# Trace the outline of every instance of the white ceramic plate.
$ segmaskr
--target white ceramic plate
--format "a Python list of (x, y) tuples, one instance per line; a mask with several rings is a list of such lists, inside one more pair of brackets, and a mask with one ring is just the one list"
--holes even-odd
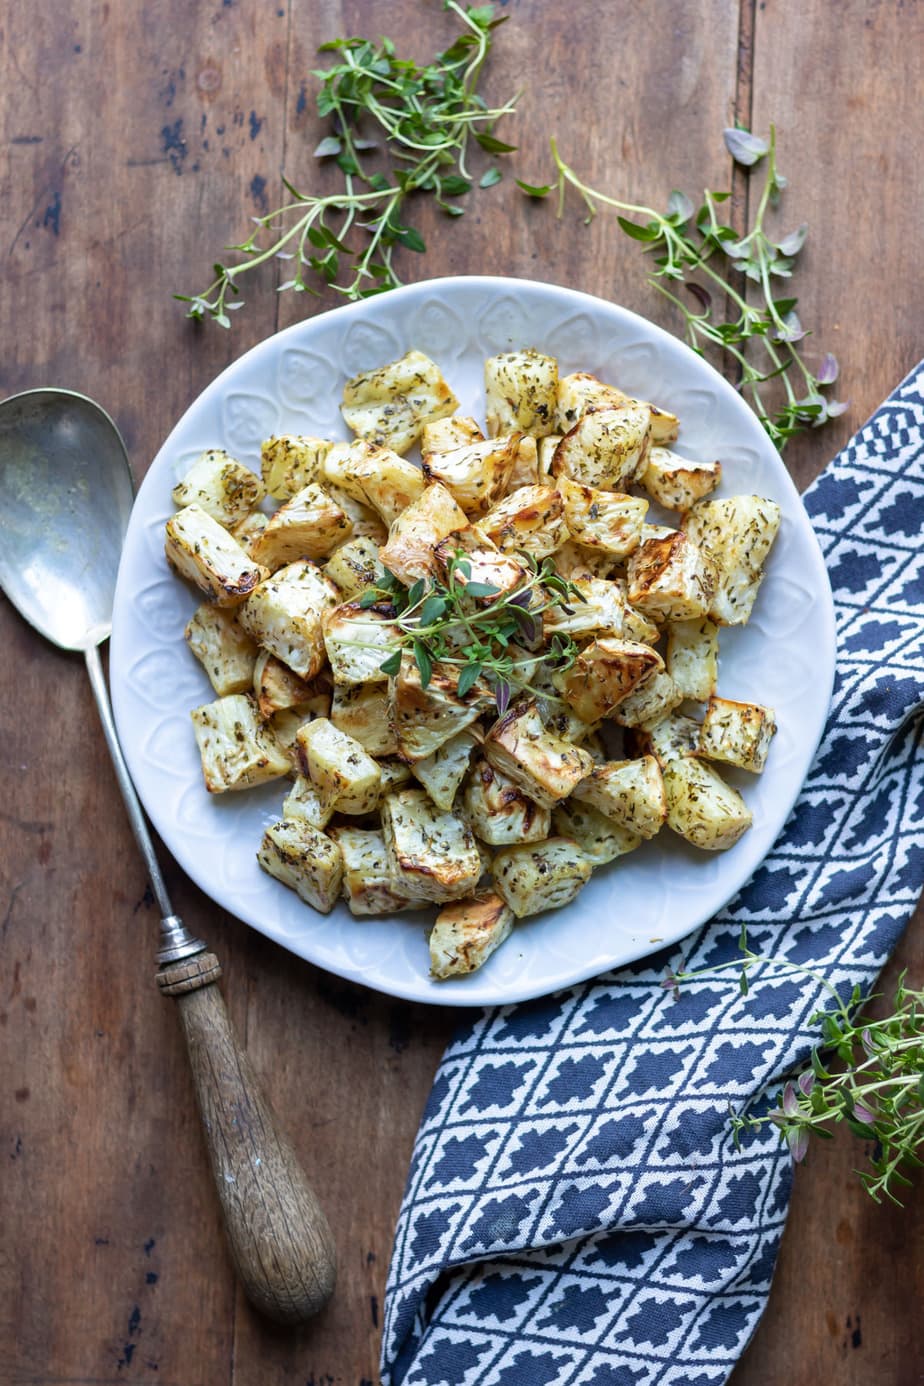
[[(116, 595), (110, 669), (117, 727), (140, 797), (162, 839), (195, 882), (219, 904), (301, 957), (344, 977), (396, 996), (451, 1005), (509, 1003), (543, 994), (643, 956), (679, 939), (718, 910), (754, 872), (777, 836), (801, 787), (823, 727), (834, 675), (834, 631), (831, 595), (823, 561), (797, 491), (752, 413), (728, 384), (680, 341), (628, 311), (567, 289), (527, 281), (481, 277), (444, 279), (410, 286), (307, 320), (263, 342), (223, 372), (190, 407), (159, 452), (140, 490), (127, 535)], [(466, 412), (483, 418), (482, 366), (486, 355), (531, 345), (558, 358), (562, 371), (587, 370), (674, 411), (682, 421), (677, 450), (695, 458), (721, 458), (724, 478), (718, 494), (757, 493), (778, 501), (784, 517), (749, 626), (721, 632), (719, 692), (775, 707), (779, 728), (763, 776), (733, 775), (753, 812), (754, 826), (730, 852), (700, 853), (666, 830), (629, 856), (597, 871), (571, 907), (522, 922), (484, 968), (469, 978), (441, 984), (430, 980), (423, 914), (355, 920), (342, 903), (324, 918), (259, 869), (255, 855), (265, 825), (279, 817), (283, 785), (214, 798), (204, 788), (188, 711), (215, 696), (203, 672), (184, 645), (182, 628), (199, 601), (193, 591), (168, 571), (163, 554), (163, 525), (172, 512), (171, 488), (201, 451), (219, 445), (259, 471), (260, 441), (278, 431), (346, 437), (338, 407), (345, 378), (419, 348), (437, 360)]]

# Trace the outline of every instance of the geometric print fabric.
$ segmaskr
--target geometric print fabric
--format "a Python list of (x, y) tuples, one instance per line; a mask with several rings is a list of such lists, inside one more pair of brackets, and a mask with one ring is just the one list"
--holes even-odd
[(819, 1034), (808, 1018), (824, 1004), (826, 991), (807, 974), (768, 966), (752, 969), (748, 996), (738, 994), (735, 968), (687, 981), (676, 996), (662, 984), (668, 971), (698, 971), (737, 959), (742, 924), (752, 951), (817, 971), (842, 994), (871, 986), (913, 911), (924, 877), (924, 553), (924, 368), (917, 368), (851, 441), (803, 496), (829, 570), (835, 602), (839, 654), (831, 712), (807, 782), (779, 839), (751, 880), (716, 918), (671, 950), (536, 1002), (488, 1011), (459, 1033), (443, 1058), (419, 1130), (397, 1229), (386, 1297), (382, 1386), (717, 1386), (726, 1381), (763, 1312), (787, 1212), (792, 1173), (790, 1157), (771, 1126), (732, 1142), (728, 1113), (767, 1110), (785, 1073), (805, 1061)]

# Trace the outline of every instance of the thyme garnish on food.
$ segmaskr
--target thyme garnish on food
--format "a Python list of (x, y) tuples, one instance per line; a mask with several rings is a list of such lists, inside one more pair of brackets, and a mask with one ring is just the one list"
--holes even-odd
[[(809, 426), (818, 426), (842, 413), (847, 406), (822, 394), (822, 389), (836, 382), (839, 367), (833, 355), (826, 354), (813, 374), (798, 346), (807, 335), (796, 312), (797, 299), (784, 292), (781, 281), (789, 280), (808, 233), (805, 225), (775, 240), (766, 225), (768, 211), (778, 206), (786, 180), (777, 167), (775, 127), (771, 126), (769, 141), (741, 129), (725, 130), (726, 147), (738, 163), (751, 169), (763, 164), (764, 182), (751, 228), (742, 237), (722, 219), (721, 206), (732, 195), (727, 191), (704, 191), (698, 209), (683, 192), (673, 191), (665, 213), (607, 195), (587, 185), (561, 157), (554, 139), (550, 142), (556, 173), (555, 183), (540, 186), (516, 180), (524, 192), (537, 199), (557, 190), (559, 217), (563, 212), (566, 189), (573, 186), (585, 203), (589, 223), (601, 206), (616, 209), (619, 227), (655, 257), (650, 283), (674, 304), (682, 315), (688, 344), (702, 356), (707, 348), (719, 348), (737, 362), (740, 389), (747, 393), (764, 429), (781, 451), (788, 439)], [(781, 402), (768, 401), (769, 381), (780, 381), (784, 394)], [(746, 291), (749, 281), (758, 287), (757, 301), (752, 303)], [(685, 290), (693, 304), (683, 301), (674, 288)]]
[(516, 555), (525, 570), (524, 578), (506, 593), (493, 585), (472, 580), (472, 563), (460, 550), (447, 563), (445, 581), (419, 579), (408, 589), (390, 573), (360, 597), (360, 608), (387, 610), (399, 634), (401, 647), (380, 665), (385, 674), (398, 675), (404, 649), (412, 652), (423, 689), (430, 684), (435, 663), (459, 667), (457, 693), (464, 698), (483, 678), (493, 690), (499, 714), (504, 715), (513, 695), (524, 692), (548, 699), (548, 693), (531, 687), (531, 675), (542, 664), (559, 673), (571, 668), (579, 649), (569, 635), (555, 632), (545, 649), (529, 655), (521, 648), (535, 649), (543, 636), (543, 614), (557, 607), (570, 614), (569, 602), (585, 601), (578, 587), (558, 574), (550, 558), (539, 561), (525, 554)]
[[(230, 327), (229, 311), (243, 306), (238, 296), (240, 277), (275, 257), (291, 261), (293, 273), (278, 289), (315, 293), (311, 278), (327, 284), (349, 299), (362, 299), (400, 284), (392, 258), (396, 245), (422, 253), (426, 243), (408, 219), (410, 198), (416, 193), (429, 193), (448, 216), (461, 216), (465, 209), (460, 201), (475, 185), (467, 162), (472, 140), (490, 155), (506, 154), (515, 148), (494, 135), (495, 123), (515, 110), (515, 98), (490, 109), (476, 89), (497, 28), (506, 18), (494, 18), (494, 5), (463, 7), (454, 0), (444, 0), (443, 7), (457, 16), (464, 26), (451, 45), (426, 66), (398, 57), (392, 40), (337, 39), (319, 50), (339, 55), (331, 69), (313, 72), (322, 82), (316, 99), (319, 116), (331, 118), (333, 130), (313, 151), (318, 159), (335, 161), (345, 179), (342, 189), (325, 197), (304, 193), (282, 178), (291, 200), (255, 220), (255, 230), (240, 244), (228, 248), (245, 257), (236, 264), (215, 263), (213, 283), (201, 294), (174, 296), (189, 305), (188, 316)], [(368, 166), (378, 146), (375, 134), (391, 157), (391, 168)], [(486, 189), (502, 179), (500, 167), (492, 163), (478, 181)]]
[(669, 976), (663, 985), (676, 992), (689, 977), (710, 974), (728, 967), (740, 966), (739, 987), (744, 996), (749, 992), (748, 972), (756, 966), (769, 966), (810, 976), (827, 992), (834, 1004), (811, 1015), (809, 1023), (821, 1027), (822, 1043), (812, 1051), (810, 1066), (782, 1087), (776, 1108), (759, 1117), (732, 1113), (731, 1123), (736, 1143), (744, 1133), (756, 1131), (770, 1122), (778, 1128), (797, 1163), (806, 1157), (812, 1135), (830, 1139), (833, 1127), (844, 1122), (855, 1135), (874, 1144), (867, 1169), (857, 1171), (870, 1195), (879, 1203), (885, 1197), (898, 1204), (897, 1187), (911, 1185), (905, 1169), (922, 1166), (924, 1146), (924, 991), (907, 988), (904, 971), (898, 979), (890, 1013), (878, 1019), (864, 1013), (874, 996), (865, 997), (857, 985), (846, 1000), (822, 974), (786, 960), (758, 956), (748, 948), (745, 928), (740, 943), (744, 958), (692, 973)]

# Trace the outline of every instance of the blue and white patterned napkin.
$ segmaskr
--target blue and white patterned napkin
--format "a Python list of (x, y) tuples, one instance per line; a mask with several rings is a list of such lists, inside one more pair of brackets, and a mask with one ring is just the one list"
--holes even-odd
[(535, 1003), (489, 1011), (457, 1037), (443, 1058), (419, 1132), (395, 1239), (386, 1303), (381, 1379), (390, 1386), (720, 1386), (734, 1367), (764, 1308), (789, 1202), (792, 1164), (772, 1125), (733, 1146), (728, 1111), (765, 1111), (785, 1074), (804, 1060), (819, 1036), (808, 1020), (824, 1001), (822, 988), (802, 973), (755, 969), (748, 997), (739, 996), (735, 970), (685, 983), (677, 1000), (663, 985), (666, 972), (705, 968), (736, 957), (743, 922), (753, 951), (815, 968), (843, 993), (870, 986), (913, 910), (924, 872), (924, 766), (917, 754), (924, 730), (924, 474), (924, 364), (910, 375), (806, 493), (805, 501), (826, 558), (835, 598), (839, 648), (833, 710), (807, 782), (778, 842), (750, 882), (720, 914), (676, 949)]

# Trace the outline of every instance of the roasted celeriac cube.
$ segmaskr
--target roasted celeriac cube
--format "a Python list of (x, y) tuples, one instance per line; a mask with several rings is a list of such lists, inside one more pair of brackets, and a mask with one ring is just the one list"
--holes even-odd
[(613, 713), (613, 720), (622, 726), (635, 728), (656, 722), (673, 711), (683, 700), (683, 696), (665, 669), (656, 668), (649, 671), (636, 685), (629, 695), (621, 701)]
[(376, 607), (364, 608), (357, 602), (349, 602), (335, 607), (324, 615), (322, 624), (324, 645), (336, 684), (359, 685), (372, 682), (384, 683), (388, 676), (380, 667), (399, 648), (400, 638), (395, 623)]
[(287, 435), (273, 437), (263, 442), (261, 448), (261, 470), (264, 484), (268, 494), (278, 500), (285, 501), (294, 496), (306, 486), (321, 481), (323, 460), (333, 445), (330, 441), (306, 435)]
[(318, 718), (301, 726), (296, 734), (296, 745), (301, 771), (317, 787), (324, 807), (333, 807), (337, 812), (349, 815), (361, 815), (373, 810), (379, 802), (381, 775), (378, 765), (357, 740), (340, 730), (328, 719)]
[[(496, 594), (512, 592), (525, 579), (526, 571), (522, 564), (512, 557), (497, 550), (490, 539), (483, 537), (484, 547), (469, 547), (467, 537), (474, 531), (466, 531), (461, 534), (451, 534), (437, 546), (436, 552), (440, 574), (447, 580), (454, 559), (463, 555), (465, 567), (455, 567), (453, 580), (457, 586), (466, 586), (470, 584), (483, 584), (496, 589)], [(485, 604), (494, 600), (493, 596), (472, 599)]]
[(481, 861), (470, 829), (457, 817), (436, 807), (424, 789), (406, 789), (391, 793), (384, 798), (381, 809), (383, 831), (390, 871), (398, 889), (414, 897), (439, 903), (464, 897), (473, 891), (481, 875)]
[(549, 835), (551, 824), (550, 810), (529, 798), (511, 778), (491, 765), (483, 755), (479, 755), (470, 772), (463, 794), (463, 812), (480, 841), (493, 845), (540, 841)]
[(197, 608), (185, 627), (184, 636), (191, 651), (202, 665), (217, 695), (221, 697), (246, 691), (251, 687), (257, 653), (257, 647), (240, 625), (234, 610), (205, 604)]
[(575, 802), (573, 798), (555, 807), (552, 814), (555, 831), (560, 837), (573, 839), (593, 866), (604, 865), (632, 851), (640, 845), (642, 839), (638, 834), (634, 834), (587, 803)]
[(344, 388), (341, 412), (348, 427), (361, 438), (369, 442), (390, 447), (399, 454), (405, 454), (420, 437), (424, 424), (453, 414), (458, 407), (458, 403), (436, 364), (421, 352), (412, 350), (403, 357), (376, 370), (358, 375), (348, 382)]
[(304, 703), (290, 709), (283, 710), (274, 714), (268, 724), (271, 728), (279, 745), (290, 758), (292, 772), (296, 776), (300, 774), (300, 765), (297, 750), (297, 734), (302, 725), (316, 717), (328, 717), (330, 710), (330, 694), (325, 694), (312, 697)]
[(411, 787), (412, 775), (409, 767), (402, 761), (395, 759), (384, 759), (379, 762), (381, 784), (380, 803), (387, 794), (406, 786)]
[(515, 917), (513, 912), (500, 896), (492, 892), (446, 905), (439, 913), (429, 937), (430, 965), (431, 976), (439, 980), (470, 974), (481, 967), (511, 932)]
[(280, 821), (266, 829), (257, 858), (261, 867), (280, 882), (292, 889), (308, 904), (321, 913), (328, 914), (339, 896), (343, 871), (342, 855), (339, 846), (305, 819), (291, 818)]
[(221, 525), (229, 530), (243, 521), (259, 504), (265, 494), (262, 482), (251, 470), (220, 449), (210, 449), (202, 453), (181, 481), (172, 490), (172, 499), (178, 509), (196, 504)]
[(326, 558), (349, 537), (352, 531), (352, 523), (338, 504), (316, 483), (309, 483), (275, 512), (259, 537), (252, 542), (251, 551), (256, 561), (274, 571), (300, 558), (318, 560)]
[(649, 505), (647, 500), (618, 492), (581, 485), (562, 475), (558, 481), (558, 488), (562, 497), (566, 527), (573, 541), (588, 548), (602, 550), (614, 561), (626, 558), (637, 548), (641, 540), (642, 528)]
[(653, 755), (663, 768), (674, 760), (698, 754), (702, 724), (687, 715), (673, 712), (644, 728), (636, 730), (633, 737), (635, 748), (641, 755)]
[(317, 787), (310, 778), (301, 774), (297, 774), (294, 782), (282, 805), (282, 815), (284, 819), (296, 819), (305, 821), (318, 830), (325, 830), (334, 812), (333, 806), (326, 803)]
[(429, 756), (415, 762), (411, 767), (413, 775), (424, 787), (437, 807), (445, 811), (452, 809), (456, 793), (468, 770), (472, 752), (479, 740), (471, 730), (464, 730), (440, 746)]
[(436, 547), (454, 531), (467, 527), (467, 517), (444, 487), (435, 483), (428, 486), (418, 500), (412, 503), (391, 525), (387, 542), (380, 552), (381, 561), (388, 570), (409, 586), (417, 579), (431, 575), (437, 570)]
[(582, 485), (621, 492), (637, 478), (644, 465), (650, 443), (650, 408), (632, 405), (614, 409), (602, 409), (589, 412), (562, 438), (553, 457), (552, 472), (555, 477), (566, 476)]
[(530, 349), (499, 354), (486, 360), (484, 370), (487, 428), (491, 436), (520, 431), (539, 437), (552, 432), (558, 385), (558, 368), (556, 359)]
[(554, 486), (534, 486), (520, 488), (495, 505), (479, 523), (479, 527), (503, 553), (522, 549), (538, 559), (553, 553), (569, 537), (564, 522), (564, 508), (560, 493)]
[(468, 416), (454, 415), (425, 423), (422, 429), (420, 443), (422, 459), (425, 463), (432, 454), (447, 452), (484, 439), (484, 434), (474, 418)]
[(295, 673), (266, 648), (260, 650), (253, 667), (251, 683), (261, 717), (266, 720), (278, 712), (292, 708), (303, 703), (311, 697), (313, 692), (312, 685)]
[(760, 773), (764, 768), (771, 741), (777, 729), (773, 710), (764, 706), (711, 696), (701, 728), (699, 751), (707, 759), (731, 764), (754, 773)]
[(594, 719), (590, 724), (576, 714), (567, 695), (563, 696), (567, 682), (567, 674), (551, 668), (544, 663), (533, 667), (530, 677), (530, 685), (537, 693), (537, 707), (546, 730), (575, 745), (583, 745), (586, 739), (600, 724), (600, 719)]
[(717, 575), (711, 559), (682, 532), (677, 531), (665, 537), (646, 540), (631, 556), (627, 565), (627, 600), (647, 617), (675, 621), (699, 618), (706, 614), (716, 589)]
[(684, 697), (695, 701), (706, 702), (716, 690), (718, 671), (718, 627), (707, 617), (671, 623), (668, 628), (666, 665), (675, 685)]
[(779, 506), (773, 501), (756, 496), (741, 495), (698, 502), (683, 518), (683, 527), (689, 538), (710, 556), (718, 571), (718, 581), (708, 613), (720, 625), (743, 624), (748, 620), (762, 579), (762, 566), (777, 534), (781, 516)]
[(209, 793), (216, 794), (252, 787), (289, 774), (291, 769), (289, 758), (278, 744), (272, 731), (261, 722), (254, 699), (246, 694), (233, 694), (196, 708), (190, 713), (200, 754), (205, 783)]
[[(411, 503), (419, 499), (425, 489), (426, 479), (421, 469), (388, 447), (374, 446), (361, 441), (353, 444), (342, 457), (339, 451), (330, 453), (327, 466), (333, 481), (357, 501), (371, 507), (387, 525), (391, 525), (407, 508)], [(337, 466), (333, 465), (336, 456)]]
[(721, 463), (717, 461), (710, 462), (696, 461), (680, 456), (666, 448), (653, 446), (650, 450), (641, 483), (652, 498), (666, 509), (684, 511), (714, 490), (721, 480)]
[(311, 679), (320, 671), (326, 657), (322, 629), (322, 615), (339, 602), (339, 592), (314, 563), (300, 559), (264, 579), (240, 609), (240, 622), (251, 637), (266, 648), (302, 678)]
[(692, 756), (681, 756), (662, 766), (668, 808), (667, 823), (670, 828), (695, 846), (708, 851), (724, 850), (734, 845), (751, 825), (752, 816), (740, 795), (724, 781), (711, 766)]
[(530, 799), (548, 808), (571, 793), (576, 785), (592, 768), (592, 756), (547, 730), (534, 700), (524, 700), (516, 704), (490, 728), (484, 743), (484, 754), (492, 766), (514, 781)]
[(331, 829), (329, 836), (340, 848), (343, 860), (343, 895), (352, 914), (356, 916), (369, 916), (425, 907), (425, 902), (405, 895), (398, 890), (390, 873), (384, 837), (380, 831), (341, 826)]
[(618, 637), (622, 632), (625, 603), (625, 590), (622, 582), (596, 578), (580, 578), (572, 581), (580, 597), (569, 595), (561, 606), (550, 606), (543, 614), (543, 625), (547, 634), (566, 633), (574, 637), (596, 631), (604, 631)]
[(197, 504), (191, 504), (175, 514), (166, 524), (165, 554), (169, 565), (181, 576), (191, 581), (218, 605), (224, 607), (237, 606), (245, 600), (263, 578), (268, 576), (268, 570), (252, 560), (230, 533)]
[(474, 517), (484, 515), (505, 491), (518, 454), (521, 435), (513, 434), (470, 443), (454, 449), (431, 454), (423, 460), (423, 473), (427, 480), (443, 485), (467, 516)]
[(667, 807), (661, 768), (654, 755), (646, 755), (640, 758), (605, 762), (595, 766), (588, 776), (576, 787), (573, 798), (590, 805), (632, 834), (649, 839), (659, 831), (666, 818)]
[(603, 408), (615, 408), (637, 404), (651, 411), (652, 443), (665, 444), (676, 440), (680, 423), (675, 415), (647, 401), (638, 400), (617, 387), (606, 384), (589, 373), (580, 372), (560, 379), (556, 412), (556, 426), (564, 434), (589, 410)]
[(369, 587), (374, 586), (384, 577), (384, 568), (379, 558), (379, 544), (369, 537), (364, 535), (349, 540), (336, 550), (323, 566), (323, 571), (329, 580), (333, 581), (347, 601), (358, 597)]
[(335, 684), (329, 719), (337, 728), (358, 741), (372, 757), (395, 755), (398, 748), (397, 739), (389, 721), (388, 685), (383, 682), (366, 682), (354, 685)]
[(400, 757), (408, 763), (414, 763), (430, 756), (440, 747), (475, 721), (485, 709), (485, 699), (474, 691), (461, 699), (457, 693), (459, 672), (456, 666), (434, 664), (427, 688), (422, 687), (420, 671), (412, 654), (406, 651), (403, 655), (398, 675), (389, 683), (390, 719), (397, 736)]
[(494, 857), (493, 868), (496, 888), (518, 919), (570, 904), (590, 877), (593, 866), (572, 838), (553, 837), (539, 843), (515, 845), (503, 850)]
[(651, 670), (663, 668), (661, 656), (648, 645), (613, 637), (602, 637), (594, 640), (581, 651), (572, 667), (562, 678), (562, 692), (568, 705), (577, 717), (590, 724), (611, 714), (620, 702), (629, 695), (642, 678)]

